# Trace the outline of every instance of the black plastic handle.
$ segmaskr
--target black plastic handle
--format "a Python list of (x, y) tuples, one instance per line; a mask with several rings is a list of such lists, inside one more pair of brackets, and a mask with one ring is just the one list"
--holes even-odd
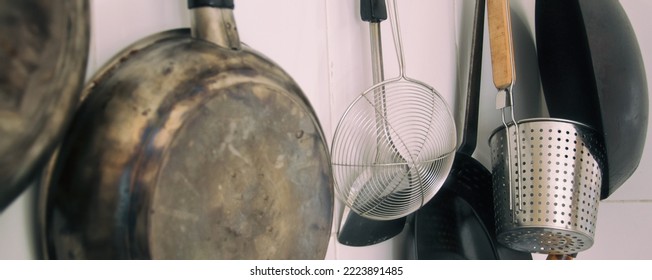
[(386, 5), (384, 0), (360, 0), (360, 9), (361, 17), (363, 21), (372, 22), (380, 22), (387, 19), (387, 14)]
[(210, 7), (219, 8), (234, 9), (234, 1), (232, 0), (189, 0), (187, 1), (188, 5), (189, 10), (190, 9), (202, 7)]

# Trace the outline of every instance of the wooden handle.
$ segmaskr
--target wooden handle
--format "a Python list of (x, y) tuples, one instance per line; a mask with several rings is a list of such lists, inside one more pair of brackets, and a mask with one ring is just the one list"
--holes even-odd
[(514, 61), (512, 43), (510, 16), (509, 0), (487, 0), (488, 26), (490, 42), (493, 80), (497, 89), (505, 89), (509, 87), (513, 84), (515, 78), (513, 62)]

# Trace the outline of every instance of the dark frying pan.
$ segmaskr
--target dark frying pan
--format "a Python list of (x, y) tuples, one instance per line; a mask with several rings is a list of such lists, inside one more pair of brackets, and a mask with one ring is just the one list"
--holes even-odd
[[(406, 217), (402, 217), (397, 219), (384, 221), (373, 220), (365, 218), (347, 208), (342, 217), (346, 216), (338, 230), (338, 242), (348, 246), (367, 246), (377, 244), (396, 236), (403, 231), (406, 223)], [(380, 83), (383, 79), (382, 45), (380, 31), (380, 22), (387, 18), (387, 13), (385, 4), (385, 0), (360, 0), (360, 11), (362, 20), (370, 23), (370, 41), (372, 53), (372, 71), (374, 84)]]
[(551, 117), (568, 119), (586, 123), (602, 131), (607, 152), (607, 177), (601, 191), (601, 199), (605, 199), (624, 183), (638, 167), (646, 138), (648, 115), (648, 97), (646, 76), (641, 54), (634, 31), (621, 5), (615, 0), (547, 0), (536, 2), (535, 18), (537, 45), (542, 83), (547, 104)]
[(233, 1), (192, 1), (188, 2), (193, 17), (192, 31), (178, 30), (157, 34), (136, 43), (116, 57), (93, 78), (86, 88), (88, 92), (60, 149), (48, 186), (44, 191), (44, 242), (47, 257), (54, 259), (324, 259), (329, 241), (333, 209), (333, 184), (328, 151), (322, 130), (311, 106), (295, 82), (278, 66), (257, 52), (240, 43), (233, 15)]
[(89, 42), (89, 25), (88, 4), (85, 0), (63, 1), (37, 0), (0, 0), (0, 212), (6, 207), (23, 191), (30, 181), (45, 164), (59, 139), (69, 123), (81, 90), (86, 66)]
[(456, 153), (451, 173), (442, 187), (432, 200), (417, 211), (415, 225), (416, 254), (418, 259), (531, 259), (531, 254), (512, 250), (497, 242), (495, 232), (495, 227), (492, 182), (492, 175), (482, 164), (472, 157), (476, 147), (479, 109), (482, 51), (484, 24), (485, 0), (477, 0), (475, 10), (471, 45), (470, 70), (468, 79), (466, 105), (462, 143)]

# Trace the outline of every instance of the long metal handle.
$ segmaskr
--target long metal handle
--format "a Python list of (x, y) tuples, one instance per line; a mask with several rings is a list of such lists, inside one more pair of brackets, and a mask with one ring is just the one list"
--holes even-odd
[[(360, 0), (361, 17), (362, 21), (369, 21), (372, 70), (372, 76), (374, 85), (381, 83), (384, 79), (384, 74), (381, 33), (380, 23), (387, 18), (387, 12), (384, 0)], [(398, 150), (392, 140), (389, 125), (387, 122), (387, 105), (384, 85), (374, 89), (374, 100), (376, 117), (377, 141), (378, 144), (376, 156), (376, 161), (380, 160), (381, 154), (387, 148), (380, 145), (384, 139), (388, 139), (390, 149), (404, 161)]]
[(371, 22), (369, 28), (370, 26), (370, 39), (371, 51), (372, 73), (372, 78), (374, 84), (380, 83), (384, 78), (384, 72), (382, 54), (381, 34), (379, 22)]
[[(376, 160), (379, 160), (381, 152), (385, 148), (381, 148), (380, 144), (384, 138), (391, 139), (389, 128), (387, 122), (387, 106), (384, 86), (377, 88), (374, 92), (374, 103), (376, 107), (375, 114), (376, 112), (376, 128), (378, 132), (377, 138), (378, 148), (377, 146), (378, 151), (376, 154)], [(370, 22), (370, 39), (371, 51), (372, 73), (372, 77), (374, 85), (383, 81), (384, 77), (384, 73), (382, 53), (382, 44), (380, 26), (380, 22)], [(392, 149), (396, 150), (392, 142), (391, 144)]]
[(381, 35), (380, 22), (384, 21), (387, 17), (387, 12), (385, 2), (385, 0), (360, 0), (360, 15), (362, 20), (370, 23), (369, 26), (371, 51), (372, 73), (373, 83), (376, 84), (381, 82), (384, 78)]
[(387, 0), (390, 21), (392, 29), (393, 38), (396, 51), (397, 58), (399, 71), (399, 77), (405, 78), (405, 65), (404, 58), (402, 41), (399, 23), (398, 10), (396, 0)]

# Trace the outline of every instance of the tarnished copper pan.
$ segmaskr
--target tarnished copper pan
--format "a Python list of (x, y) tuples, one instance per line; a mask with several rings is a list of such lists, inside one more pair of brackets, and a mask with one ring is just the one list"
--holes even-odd
[[(88, 93), (77, 112), (54, 165), (50, 182), (44, 190), (44, 240), (47, 258), (61, 259), (324, 259), (329, 241), (333, 209), (333, 180), (325, 138), (314, 111), (298, 86), (281, 68), (257, 52), (241, 44), (238, 39), (231, 7), (195, 7), (191, 5), (195, 18), (192, 37), (187, 29), (165, 32), (142, 40), (116, 57), (90, 81), (86, 89)], [(214, 30), (212, 35), (205, 34), (206, 30)]]
[(0, 0), (0, 212), (12, 202), (25, 188), (47, 160), (69, 122), (79, 97), (86, 67), (89, 39), (89, 29), (88, 2), (83, 0), (60, 1), (44, 0)]

